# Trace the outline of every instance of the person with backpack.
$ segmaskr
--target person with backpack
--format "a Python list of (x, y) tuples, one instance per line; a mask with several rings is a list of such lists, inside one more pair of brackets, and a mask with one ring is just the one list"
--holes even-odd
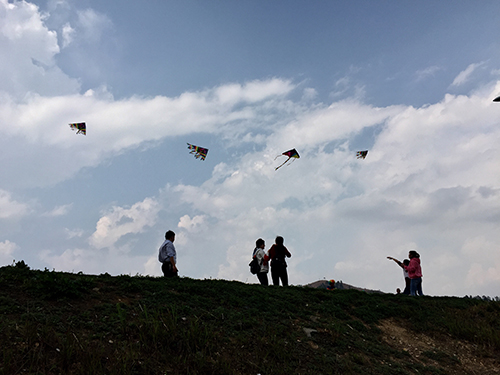
[(170, 230), (165, 233), (165, 240), (159, 249), (159, 253), (158, 258), (159, 262), (162, 263), (162, 271), (165, 277), (174, 277), (178, 276), (178, 270), (176, 266), (176, 251), (173, 243), (175, 240), (175, 233)]
[(275, 240), (275, 244), (270, 248), (269, 253), (269, 257), (271, 260), (271, 273), (273, 285), (279, 286), (280, 278), (283, 286), (288, 286), (288, 282), (287, 265), (285, 259), (287, 257), (291, 257), (291, 254), (288, 250), (284, 245), (284, 240), (282, 236), (277, 236)]
[(256, 247), (253, 252), (253, 256), (257, 261), (259, 266), (259, 270), (256, 274), (258, 278), (261, 285), (268, 286), (269, 284), (268, 280), (269, 264), (269, 258), (268, 254), (264, 251), (265, 245), (265, 241), (260, 238), (256, 242)]

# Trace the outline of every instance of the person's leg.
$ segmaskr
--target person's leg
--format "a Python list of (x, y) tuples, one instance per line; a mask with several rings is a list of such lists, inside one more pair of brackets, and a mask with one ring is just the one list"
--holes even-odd
[(273, 267), (271, 267), (271, 274), (274, 287), (275, 286), (279, 286), (279, 280), (280, 276), (278, 268), (275, 266)]
[(411, 296), (415, 296), (416, 294), (417, 283), (417, 279), (411, 279), (410, 288), (410, 294)]
[(405, 288), (402, 294), (409, 295), (410, 293), (410, 286), (411, 282), (410, 278), (405, 277)]
[(257, 276), (259, 280), (261, 285), (268, 286), (268, 277), (266, 272), (261, 272), (257, 274)]
[(176, 277), (178, 273), (173, 271), (172, 263), (169, 261), (164, 261), (162, 265), (162, 270), (165, 278), (166, 277)]
[(288, 280), (287, 269), (286, 267), (282, 267), (281, 273), (281, 277), (282, 285), (286, 287), (287, 285), (288, 287)]
[(418, 278), (417, 281), (418, 279), (417, 289), (417, 293), (421, 296), (423, 296), (422, 285), (422, 278)]
[(169, 265), (168, 267), (169, 262), (163, 262), (162, 265), (162, 271), (164, 275), (164, 277), (168, 277), (169, 269)]

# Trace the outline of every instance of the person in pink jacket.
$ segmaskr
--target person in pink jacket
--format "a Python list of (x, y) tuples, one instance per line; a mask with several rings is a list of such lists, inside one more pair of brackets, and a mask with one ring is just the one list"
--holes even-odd
[(410, 280), (410, 293), (413, 297), (417, 295), (423, 296), (422, 287), (422, 272), (420, 262), (420, 255), (414, 250), (410, 250), (409, 253), (410, 262), (408, 266), (404, 266), (404, 268), (408, 273)]

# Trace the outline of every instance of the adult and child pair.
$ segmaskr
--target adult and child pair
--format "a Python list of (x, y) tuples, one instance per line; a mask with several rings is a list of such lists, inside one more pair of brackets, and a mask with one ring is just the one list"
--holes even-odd
[[(418, 295), (423, 296), (422, 287), (422, 273), (420, 259), (420, 255), (414, 250), (410, 250), (408, 257), (411, 259), (406, 259), (402, 262), (392, 257), (388, 256), (387, 258), (396, 262), (399, 266), (403, 268), (403, 272), (405, 280), (405, 288), (402, 294), (410, 295), (414, 296)], [(400, 291), (399, 287), (397, 290)]]
[(291, 257), (291, 254), (285, 246), (283, 237), (279, 236), (275, 238), (275, 245), (274, 243), (267, 253), (265, 250), (265, 241), (260, 238), (256, 241), (256, 248), (254, 249), (252, 257), (257, 259), (261, 270), (256, 274), (261, 285), (269, 286), (268, 278), (269, 266), (270, 263), (272, 281), (274, 286), (279, 286), (280, 280), (283, 286), (288, 286), (287, 264), (285, 258)]

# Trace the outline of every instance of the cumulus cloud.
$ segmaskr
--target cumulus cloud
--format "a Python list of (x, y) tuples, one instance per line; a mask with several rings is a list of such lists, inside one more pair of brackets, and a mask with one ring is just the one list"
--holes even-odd
[(0, 80), (3, 84), (0, 88), (0, 94), (7, 95), (20, 99), (31, 93), (46, 95), (69, 94), (79, 89), (79, 82), (65, 75), (56, 64), (54, 58), (60, 51), (58, 44), (56, 32), (49, 30), (45, 25), (41, 14), (36, 5), (26, 2), (18, 2), (10, 3), (6, 0), (0, 0), (0, 48), (1, 52), (0, 57)]
[(62, 28), (62, 48), (64, 48), (71, 44), (73, 40), (75, 33), (75, 31), (68, 22)]
[(97, 222), (96, 229), (90, 239), (90, 244), (98, 249), (106, 248), (113, 248), (119, 239), (128, 234), (134, 234), (141, 233), (146, 227), (150, 227), (154, 225), (156, 220), (159, 209), (157, 202), (154, 199), (146, 198), (142, 201), (136, 203), (129, 208), (118, 207), (114, 207)]
[(23, 216), (29, 212), (29, 207), (27, 204), (16, 201), (17, 200), (12, 199), (11, 194), (7, 191), (0, 189), (0, 219), (14, 218)]
[(204, 225), (204, 218), (206, 218), (202, 215), (197, 215), (192, 218), (188, 215), (184, 215), (184, 216), (180, 218), (178, 225), (179, 228), (184, 228), (186, 231), (191, 232), (199, 231)]

